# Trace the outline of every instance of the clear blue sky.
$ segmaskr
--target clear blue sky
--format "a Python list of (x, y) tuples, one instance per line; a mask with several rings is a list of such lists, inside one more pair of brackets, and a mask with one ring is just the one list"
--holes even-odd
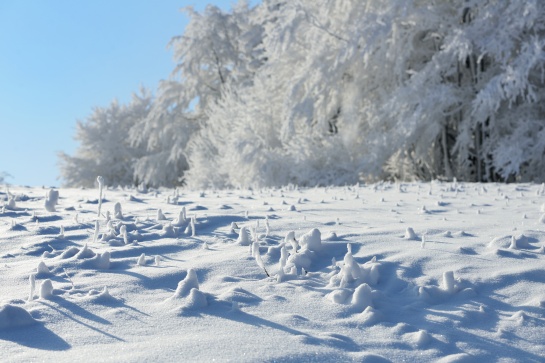
[(142, 0), (0, 0), (0, 171), (13, 175), (6, 180), (11, 184), (37, 186), (60, 186), (57, 154), (60, 150), (72, 155), (77, 147), (74, 137), (76, 120), (83, 120), (91, 113), (93, 106), (106, 106), (115, 98), (122, 102), (128, 101), (132, 93), (138, 90), (141, 84), (154, 91), (160, 79), (166, 79), (174, 66), (172, 55), (165, 47), (173, 36), (182, 34), (188, 20), (181, 8), (191, 5), (201, 11), (208, 2), (226, 10), (230, 9), (233, 1)]

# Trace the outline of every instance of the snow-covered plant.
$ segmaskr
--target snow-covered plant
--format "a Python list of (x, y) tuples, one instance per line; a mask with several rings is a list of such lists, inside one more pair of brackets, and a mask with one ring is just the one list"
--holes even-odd
[[(267, 270), (261, 256), (259, 248), (260, 245), (259, 240), (259, 236), (257, 232), (258, 225), (256, 225), (256, 227), (252, 229), (252, 235), (253, 241), (250, 246), (250, 248), (251, 256), (255, 258), (256, 262), (260, 268), (262, 268), (267, 276), (267, 277), (271, 277)], [(280, 276), (279, 279), (281, 279)]]
[(177, 227), (181, 227), (185, 225), (187, 222), (186, 214), (186, 210), (185, 207), (182, 207), (181, 211), (180, 211), (177, 219), (173, 221), (172, 225)]
[(100, 218), (101, 213), (102, 199), (104, 183), (104, 179), (101, 175), (96, 178), (99, 188), (98, 209), (97, 210), (97, 217)]
[(40, 261), (36, 269), (36, 273), (39, 275), (48, 275), (50, 272), (49, 268), (47, 266), (44, 261)]
[(29, 296), (28, 300), (31, 301), (34, 299), (34, 294), (36, 283), (36, 281), (35, 274), (30, 274), (29, 279), (30, 289)]
[(145, 253), (143, 253), (138, 257), (137, 261), (137, 265), (140, 266), (145, 266), (146, 264), (146, 257)]
[(99, 227), (99, 222), (98, 218), (95, 222), (93, 238), (93, 242), (96, 242), (98, 239), (100, 225)]
[(511, 236), (511, 240), (510, 242), (509, 249), (518, 249), (517, 241), (515, 237), (516, 236)]
[(50, 189), (46, 194), (44, 204), (45, 209), (49, 212), (54, 212), (56, 211), (55, 206), (58, 204), (59, 194), (58, 190), (52, 189)]
[(250, 235), (247, 227), (246, 226), (242, 226), (239, 231), (239, 236), (236, 243), (242, 246), (248, 246), (251, 244)]
[(447, 271), (443, 273), (443, 287), (442, 285), (443, 290), (444, 290), (449, 293), (455, 293), (457, 289), (456, 280), (455, 280), (453, 271)]
[(4, 206), (11, 210), (15, 210), (17, 209), (16, 200), (15, 202), (15, 197), (14, 195), (10, 195), (9, 194), (8, 199), (7, 203)]
[(53, 295), (53, 290), (54, 290), (52, 282), (50, 279), (45, 279), (41, 284), (40, 286), (39, 297), (43, 299), (48, 299), (52, 297)]
[(195, 237), (196, 235), (196, 226), (195, 228), (196, 222), (196, 218), (194, 217), (192, 217), (190, 221), (191, 233), (191, 237)]
[(65, 237), (65, 232), (64, 227), (62, 224), (60, 227), (59, 235), (58, 233), (57, 238), (62, 239), (66, 238)]
[(286, 235), (284, 241), (286, 245), (289, 244), (290, 244), (294, 253), (298, 251), (299, 245), (296, 239), (295, 238), (295, 232), (293, 231), (289, 231)]
[(126, 245), (130, 243), (126, 226), (124, 225), (120, 225), (122, 226), (118, 229), (120, 230), (119, 237), (120, 235), (123, 239), (124, 244)]
[(351, 303), (354, 307), (362, 310), (368, 307), (368, 306), (372, 306), (372, 291), (369, 285), (365, 283), (363, 283), (356, 288), (353, 295)]
[(281, 253), (279, 263), (282, 269), (285, 267), (288, 259), (288, 253), (285, 244), (283, 244), (280, 251)]
[(163, 213), (161, 208), (159, 208), (158, 210), (157, 208), (156, 215), (156, 221), (166, 220), (167, 219), (165, 215)]
[(92, 258), (96, 255), (93, 250), (88, 247), (87, 243), (85, 243), (83, 247), (75, 254), (75, 258), (78, 259), (83, 259)]
[(417, 236), (412, 227), (407, 227), (406, 230), (404, 237), (404, 238), (409, 240), (413, 240), (417, 239)]
[(265, 224), (266, 231), (265, 236), (267, 236), (267, 238), (270, 234), (270, 228), (268, 215), (267, 217), (266, 215)]
[(115, 206), (114, 204), (114, 218), (122, 220), (123, 218), (122, 208), (120, 203), (119, 202), (116, 202)]
[(95, 267), (99, 269), (106, 270), (110, 268), (110, 260), (111, 256), (109, 252), (107, 251), (103, 253), (97, 253), (94, 259), (94, 263)]

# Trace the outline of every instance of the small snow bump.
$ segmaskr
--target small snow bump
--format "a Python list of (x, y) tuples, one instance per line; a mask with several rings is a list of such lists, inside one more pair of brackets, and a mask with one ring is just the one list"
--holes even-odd
[(404, 239), (411, 240), (418, 240), (418, 238), (412, 227), (407, 227), (405, 232)]
[(37, 322), (30, 314), (27, 310), (21, 307), (14, 305), (6, 304), (0, 307), (0, 330), (3, 330), (30, 326), (36, 324)]

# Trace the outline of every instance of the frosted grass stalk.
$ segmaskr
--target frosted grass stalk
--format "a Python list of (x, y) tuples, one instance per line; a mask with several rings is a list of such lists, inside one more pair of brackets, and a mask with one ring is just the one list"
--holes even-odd
[(104, 180), (102, 176), (98, 176), (97, 179), (97, 181), (99, 185), (99, 195), (98, 206), (97, 217), (100, 218), (102, 202), (102, 198), (103, 186)]

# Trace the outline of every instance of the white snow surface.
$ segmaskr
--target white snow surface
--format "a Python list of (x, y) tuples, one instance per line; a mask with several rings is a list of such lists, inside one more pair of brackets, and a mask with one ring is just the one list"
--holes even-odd
[[(98, 189), (60, 189), (55, 209), (44, 207), (50, 194), (39, 188), (11, 187), (0, 194), (2, 205), (14, 198), (17, 207), (0, 209), (0, 352), (10, 362), (44, 361), (65, 362), (79, 361), (130, 362), (168, 361), (175, 362), (341, 362), (540, 362), (545, 361), (545, 228), (541, 217), (545, 194), (542, 184), (477, 184), (433, 182), (429, 183), (380, 184), (308, 189), (293, 187), (261, 190), (157, 191), (140, 192), (134, 189), (103, 189), (102, 214), (97, 217)], [(252, 246), (242, 246), (236, 241), (242, 227), (251, 234)], [(182, 208), (187, 208), (188, 219), (180, 220)], [(407, 228), (414, 230), (414, 236), (406, 237)], [(192, 218), (195, 231), (186, 229)], [(114, 213), (118, 202), (124, 213)], [(160, 209), (166, 219), (155, 218)], [(100, 228), (95, 239), (96, 219)]]

